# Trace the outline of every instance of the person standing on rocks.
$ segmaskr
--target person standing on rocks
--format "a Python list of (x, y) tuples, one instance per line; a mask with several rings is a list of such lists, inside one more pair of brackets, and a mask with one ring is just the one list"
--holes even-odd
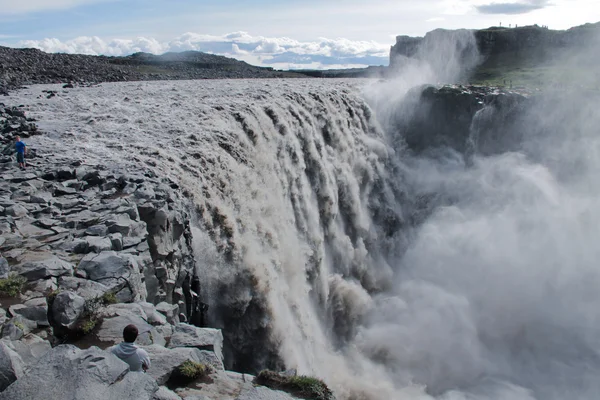
[(131, 324), (124, 327), (123, 334), (124, 342), (110, 348), (109, 351), (130, 366), (130, 371), (137, 372), (143, 371), (144, 372), (149, 369), (151, 364), (148, 353), (143, 349), (137, 347), (134, 343), (138, 335), (138, 330), (136, 326)]
[(22, 141), (21, 140), (20, 136), (16, 136), (16, 140), (15, 145), (17, 156), (17, 161), (21, 169), (25, 169), (25, 153), (27, 149), (27, 148), (26, 144)]

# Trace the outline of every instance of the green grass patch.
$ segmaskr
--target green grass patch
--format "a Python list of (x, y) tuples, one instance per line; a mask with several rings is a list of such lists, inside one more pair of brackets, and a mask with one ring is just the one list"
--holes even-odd
[(104, 293), (101, 300), (104, 305), (109, 305), (118, 303), (118, 300), (114, 292), (109, 291), (109, 292)]
[(27, 281), (27, 279), (17, 274), (12, 274), (4, 279), (0, 279), (0, 296), (16, 297), (18, 295), (22, 292), (24, 286)]
[(183, 376), (191, 380), (194, 380), (204, 376), (208, 373), (208, 368), (206, 365), (189, 360), (188, 359), (178, 367), (178, 372)]
[(284, 391), (289, 393), (297, 397), (312, 400), (334, 400), (334, 394), (323, 381), (313, 377), (303, 376), (287, 376), (271, 371), (266, 370), (260, 372), (253, 383), (268, 387), (272, 389)]
[(173, 371), (166, 385), (171, 389), (187, 386), (191, 383), (195, 381), (207, 378), (211, 371), (210, 366), (200, 363), (195, 362), (190, 360), (186, 360)]

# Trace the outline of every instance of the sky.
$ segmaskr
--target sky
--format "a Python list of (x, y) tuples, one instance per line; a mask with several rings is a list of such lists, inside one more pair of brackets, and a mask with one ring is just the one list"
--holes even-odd
[(389, 49), (397, 35), (423, 36), (426, 32), (439, 28), (453, 29), (464, 28), (477, 29), (495, 26), (547, 25), (551, 29), (566, 29), (573, 26), (600, 21), (600, 0), (306, 0), (0, 0), (0, 45), (15, 47), (34, 47), (49, 52), (115, 55), (125, 55), (140, 51), (160, 54), (170, 51), (196, 50), (233, 57), (256, 65), (269, 66), (279, 69), (310, 68), (341, 68), (388, 64)]

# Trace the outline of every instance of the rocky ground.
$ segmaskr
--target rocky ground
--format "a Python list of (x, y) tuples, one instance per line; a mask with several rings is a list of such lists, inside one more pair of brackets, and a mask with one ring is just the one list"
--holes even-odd
[(288, 72), (274, 71), (270, 68), (256, 67), (235, 59), (193, 51), (178, 53), (168, 53), (160, 56), (144, 53), (138, 53), (124, 57), (115, 57), (63, 54), (49, 54), (36, 49), (16, 49), (0, 46), (0, 94), (27, 84), (54, 83), (74, 84), (108, 82), (154, 80), (175, 80), (233, 78), (267, 78), (298, 77), (303, 75)]
[[(253, 384), (253, 376), (223, 370), (222, 337), (221, 330), (197, 327), (203, 323), (203, 305), (199, 301), (200, 283), (196, 274), (189, 220), (188, 201), (178, 190), (177, 183), (155, 176), (151, 171), (127, 170), (115, 165), (93, 164), (48, 150), (31, 148), (27, 170), (19, 170), (11, 149), (16, 134), (26, 137), (41, 133), (21, 109), (1, 105), (0, 110), (1, 143), (6, 146), (0, 162), (0, 400), (33, 399), (293, 399), (292, 395)], [(140, 331), (137, 343), (148, 351), (153, 364), (147, 374), (129, 372), (128, 365), (103, 349), (120, 342), (123, 326), (134, 323)], [(182, 377), (182, 364), (191, 361), (203, 367), (203, 374)]]

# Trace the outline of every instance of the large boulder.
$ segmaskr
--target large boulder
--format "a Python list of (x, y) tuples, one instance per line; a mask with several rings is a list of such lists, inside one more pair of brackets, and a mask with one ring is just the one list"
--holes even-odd
[(109, 292), (110, 288), (103, 284), (93, 281), (76, 277), (65, 276), (58, 279), (58, 287), (61, 290), (69, 290), (75, 292), (86, 300), (89, 300), (103, 296), (105, 293)]
[(34, 363), (52, 348), (51, 343), (33, 334), (28, 334), (19, 340), (11, 340), (5, 339), (1, 341), (8, 347), (19, 355), (26, 366)]
[(144, 301), (146, 297), (146, 291), (142, 281), (138, 263), (133, 256), (112, 251), (103, 251), (98, 254), (90, 253), (83, 258), (79, 264), (78, 269), (86, 272), (88, 279), (98, 281), (112, 289), (116, 292), (117, 299), (122, 302), (135, 301)]
[(10, 307), (10, 310), (13, 315), (20, 315), (25, 318), (32, 321), (36, 322), (38, 327), (44, 327), (49, 326), (47, 317), (48, 309), (47, 303), (45, 298), (35, 298), (25, 302), (24, 304), (18, 304)]
[(223, 342), (223, 336), (220, 329), (205, 328), (201, 328), (184, 323), (180, 323), (175, 326), (168, 348), (187, 347), (193, 347), (202, 350), (206, 350), (214, 352), (220, 360), (223, 360), (222, 350)]
[(10, 384), (23, 375), (24, 363), (20, 356), (6, 345), (7, 344), (0, 340), (0, 392), (7, 388)]
[(85, 299), (73, 292), (69, 291), (64, 291), (56, 295), (52, 305), (52, 315), (55, 322), (60, 326), (69, 329), (73, 328), (84, 311), (85, 309)]
[(101, 310), (99, 316), (103, 319), (96, 334), (97, 338), (102, 342), (109, 344), (116, 344), (123, 341), (123, 329), (128, 325), (132, 324), (136, 326), (138, 330), (137, 344), (146, 345), (156, 344), (162, 346), (167, 344), (160, 332), (152, 326), (148, 324), (146, 320), (140, 316), (133, 313), (124, 311), (113, 317), (105, 318)]
[(31, 281), (73, 274), (73, 265), (51, 254), (47, 254), (42, 257), (42, 259), (33, 261), (28, 261), (16, 266), (15, 268), (19, 274)]
[(74, 400), (78, 399), (97, 400), (117, 399), (122, 400), (150, 400), (159, 387), (153, 378), (146, 374), (129, 372), (129, 366), (115, 356), (96, 347), (92, 347), (86, 350), (81, 350), (71, 345), (60, 345), (48, 352), (19, 379), (0, 394), (0, 400), (14, 400), (19, 399), (38, 400), (57, 399)]
[[(146, 372), (156, 379), (159, 385), (165, 384), (169, 379), (173, 371), (184, 362), (188, 360), (204, 364), (209, 364), (210, 359), (206, 356), (205, 352), (199, 350), (195, 348), (180, 348), (170, 349), (156, 345), (142, 347), (148, 352), (151, 362), (151, 368)], [(223, 369), (222, 363), (217, 369)]]

